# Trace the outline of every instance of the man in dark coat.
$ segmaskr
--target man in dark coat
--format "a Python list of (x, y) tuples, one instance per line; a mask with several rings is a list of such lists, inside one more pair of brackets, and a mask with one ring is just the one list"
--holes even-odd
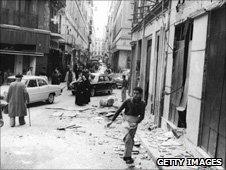
[(11, 83), (9, 89), (6, 100), (8, 103), (8, 114), (10, 118), (10, 126), (13, 127), (15, 126), (15, 117), (19, 117), (19, 123), (20, 125), (24, 125), (25, 123), (24, 116), (28, 115), (27, 114), (27, 103), (29, 103), (29, 97), (25, 84), (21, 82), (23, 76), (20, 74), (18, 74), (14, 77), (16, 77), (16, 81)]

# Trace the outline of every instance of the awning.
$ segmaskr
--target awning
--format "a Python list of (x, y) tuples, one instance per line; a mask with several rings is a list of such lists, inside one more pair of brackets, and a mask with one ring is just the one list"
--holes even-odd
[(51, 31), (50, 36), (51, 36), (51, 40), (60, 42), (61, 43), (65, 43), (65, 39), (64, 38), (61, 34), (56, 33), (52, 33)]
[(6, 54), (15, 55), (19, 55), (34, 56), (44, 56), (44, 53), (34, 52), (30, 52), (18, 51), (4, 50), (0, 50), (0, 54)]
[(49, 52), (49, 48), (50, 36), (49, 32), (44, 31), (35, 29), (27, 29), (20, 27), (13, 27), (7, 26), (7, 27), (0, 24), (0, 43), (8, 44), (13, 45), (18, 44), (23, 45), (35, 45), (36, 47), (36, 52), (39, 53), (47, 53)]

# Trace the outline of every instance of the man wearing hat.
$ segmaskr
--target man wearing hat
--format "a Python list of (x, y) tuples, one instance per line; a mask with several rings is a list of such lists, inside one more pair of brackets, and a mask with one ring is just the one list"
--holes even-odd
[(7, 100), (8, 104), (8, 112), (10, 119), (10, 126), (13, 127), (15, 126), (15, 117), (19, 117), (19, 123), (20, 125), (24, 125), (25, 123), (24, 115), (25, 117), (27, 115), (27, 111), (26, 106), (28, 102), (29, 104), (29, 97), (25, 84), (21, 82), (23, 75), (19, 73), (14, 77), (16, 77), (16, 81), (11, 83), (9, 89), (6, 100)]

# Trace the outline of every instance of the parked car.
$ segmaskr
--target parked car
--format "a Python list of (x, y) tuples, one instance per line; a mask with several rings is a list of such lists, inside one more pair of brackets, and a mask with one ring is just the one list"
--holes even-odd
[(111, 77), (112, 81), (116, 84), (116, 88), (120, 89), (121, 87), (122, 89), (122, 81), (123, 83), (122, 74), (120, 73), (113, 73), (108, 76)]
[[(23, 76), (21, 82), (25, 84), (29, 95), (30, 101), (30, 103), (32, 103), (40, 101), (45, 101), (51, 104), (54, 102), (54, 98), (57, 96), (61, 95), (61, 94), (63, 90), (59, 85), (49, 85), (45, 77), (41, 76)], [(11, 76), (7, 78), (7, 84), (2, 86), (1, 85), (0, 92), (1, 92), (0, 95), (4, 97), (4, 99), (6, 98), (8, 91), (10, 83), (15, 81), (15, 76)]]
[(123, 71), (125, 72), (119, 73), (113, 73), (109, 74), (109, 78), (110, 76), (112, 80), (115, 84), (116, 82), (116, 86), (119, 90), (120, 89), (122, 88), (122, 84), (123, 80), (122, 75), (125, 75), (127, 80), (129, 79), (129, 77), (130, 71), (128, 70)]
[[(98, 93), (105, 93), (112, 94), (113, 90), (116, 86), (116, 85), (111, 79), (108, 75), (105, 74), (93, 73), (89, 76), (91, 77), (91, 82), (90, 80), (91, 86), (91, 96), (95, 96)], [(72, 94), (74, 94), (75, 96), (76, 88), (77, 81), (76, 80), (74, 81), (70, 84), (72, 92)]]

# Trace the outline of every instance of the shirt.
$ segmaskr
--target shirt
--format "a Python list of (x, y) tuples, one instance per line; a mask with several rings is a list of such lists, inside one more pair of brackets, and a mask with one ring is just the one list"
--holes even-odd
[(131, 116), (138, 117), (139, 115), (139, 119), (137, 123), (139, 123), (144, 119), (145, 109), (146, 105), (144, 101), (140, 100), (139, 101), (135, 101), (135, 100), (131, 98), (132, 99), (127, 99), (116, 112), (112, 120), (113, 121), (114, 121), (122, 110), (125, 109), (124, 113), (125, 115), (129, 115)]

